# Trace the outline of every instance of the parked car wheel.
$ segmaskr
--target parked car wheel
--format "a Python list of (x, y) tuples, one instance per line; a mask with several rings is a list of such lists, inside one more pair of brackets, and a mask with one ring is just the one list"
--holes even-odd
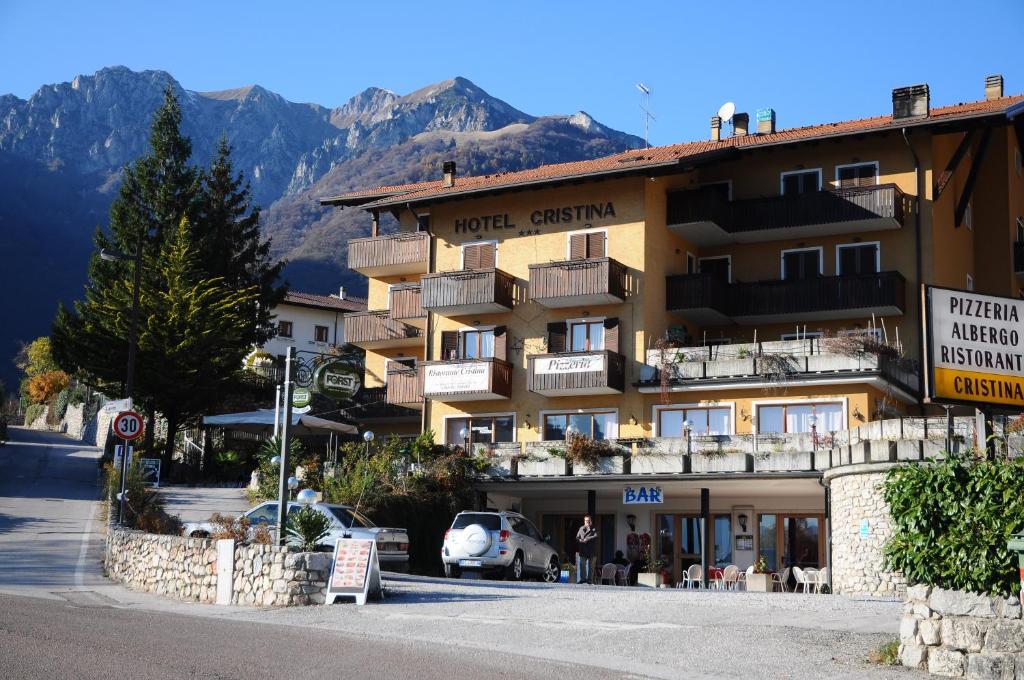
[(546, 567), (543, 576), (543, 580), (548, 583), (555, 583), (560, 580), (561, 572), (560, 565), (556, 559), (552, 558)]
[(457, 579), (461, 577), (461, 570), (458, 565), (450, 564), (445, 563), (444, 566), (444, 573), (446, 577), (451, 578)]
[(190, 537), (195, 538), (209, 538), (209, 532), (205, 531), (193, 531), (190, 535)]
[(522, 580), (524, 573), (524, 565), (522, 553), (517, 552), (509, 566), (507, 567), (505, 576), (507, 580), (519, 581)]

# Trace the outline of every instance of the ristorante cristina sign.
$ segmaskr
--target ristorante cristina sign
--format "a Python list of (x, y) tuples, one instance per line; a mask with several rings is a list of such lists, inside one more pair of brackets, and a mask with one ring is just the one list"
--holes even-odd
[(424, 394), (453, 394), (471, 392), (487, 392), (490, 388), (490, 364), (486, 362), (476, 362), (468, 361), (464, 363), (451, 363), (428, 365), (424, 366)]
[[(585, 204), (532, 210), (529, 216), (529, 221), (532, 226), (540, 226), (581, 222), (592, 222), (593, 220), (616, 216), (614, 203)], [(478, 233), (482, 231), (489, 231), (519, 228), (507, 213), (455, 219), (455, 233)]]
[(926, 394), (929, 400), (939, 402), (982, 404), (997, 404), (1024, 407), (1024, 341), (1021, 322), (1024, 317), (1024, 300), (978, 294), (965, 291), (926, 286), (924, 292), (925, 330), (927, 359)]

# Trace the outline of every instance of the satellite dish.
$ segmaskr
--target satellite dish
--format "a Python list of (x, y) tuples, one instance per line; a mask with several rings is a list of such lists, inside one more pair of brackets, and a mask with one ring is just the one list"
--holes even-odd
[(722, 119), (723, 122), (728, 122), (732, 119), (736, 109), (734, 102), (726, 102), (718, 109), (718, 117)]

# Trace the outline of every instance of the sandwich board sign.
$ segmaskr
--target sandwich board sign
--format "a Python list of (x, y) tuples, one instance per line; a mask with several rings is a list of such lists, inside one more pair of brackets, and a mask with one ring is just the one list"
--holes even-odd
[(143, 483), (147, 486), (159, 487), (161, 463), (161, 459), (157, 458), (140, 458), (140, 470)]
[(929, 402), (972, 405), (981, 407), (997, 405), (1024, 409), (1024, 300), (932, 286), (923, 286), (926, 367), (925, 374), (925, 399)]
[(370, 595), (383, 597), (376, 543), (373, 539), (337, 539), (332, 561), (325, 600), (326, 604), (332, 604), (338, 597), (354, 597), (356, 605), (364, 605)]

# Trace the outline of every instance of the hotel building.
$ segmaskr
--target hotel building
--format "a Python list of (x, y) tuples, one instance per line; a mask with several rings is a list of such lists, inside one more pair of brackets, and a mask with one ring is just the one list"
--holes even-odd
[[(421, 418), (408, 432), (430, 429), (439, 443), (486, 445), (496, 453), (493, 475), (479, 484), (488, 506), (521, 509), (569, 556), (582, 513), (592, 513), (603, 536), (603, 559), (636, 546), (635, 534), (648, 534), (676, 577), (699, 556), (702, 539), (715, 562), (748, 566), (762, 553), (774, 569), (791, 564), (824, 567), (832, 558), (827, 472), (842, 465), (924, 455), (928, 434), (906, 450), (850, 438), (935, 412), (921, 403), (920, 283), (1018, 297), (1024, 272), (1024, 96), (1004, 96), (1001, 76), (988, 77), (981, 101), (932, 108), (927, 84), (892, 90), (891, 114), (792, 129), (777, 129), (774, 109), (735, 114), (728, 124), (714, 116), (708, 139), (498, 175), (461, 177), (451, 162), (437, 181), (375, 188), (322, 200), (327, 205), (364, 209), (371, 219), (370, 235), (348, 243), (348, 266), (369, 277), (368, 311), (346, 315), (346, 339), (366, 350), (366, 384), (386, 387), (387, 402), (419, 410)], [(621, 452), (592, 469), (576, 469), (550, 452), (564, 442), (568, 428), (612, 443)], [(640, 487), (660, 489), (659, 503), (628, 504), (623, 501)], [(398, 233), (380, 234), (380, 217), (389, 213), (398, 219)], [(884, 591), (893, 584), (858, 586), (850, 582), (846, 590)]]

